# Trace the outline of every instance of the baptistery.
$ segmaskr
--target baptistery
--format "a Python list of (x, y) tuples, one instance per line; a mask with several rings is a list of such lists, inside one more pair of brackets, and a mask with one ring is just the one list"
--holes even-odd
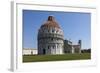
[(63, 31), (60, 26), (55, 19), (54, 16), (48, 16), (48, 18), (41, 26), (38, 31), (38, 37), (37, 35), (38, 39), (37, 37), (38, 45), (38, 54), (43, 55), (49, 55), (52, 54), (50, 55), (54, 54), (52, 55), (59, 54), (63, 54), (63, 49), (64, 45), (63, 40), (64, 42), (64, 36)]

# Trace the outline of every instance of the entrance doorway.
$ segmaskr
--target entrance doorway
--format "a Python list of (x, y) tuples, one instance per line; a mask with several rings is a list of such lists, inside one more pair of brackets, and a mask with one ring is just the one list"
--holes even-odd
[(46, 50), (44, 48), (43, 50), (43, 54), (46, 54)]

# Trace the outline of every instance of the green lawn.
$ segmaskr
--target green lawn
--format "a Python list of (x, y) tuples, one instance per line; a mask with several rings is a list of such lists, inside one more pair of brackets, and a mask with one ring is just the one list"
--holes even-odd
[(78, 60), (91, 59), (91, 54), (89, 53), (82, 53), (80, 54), (70, 54), (56, 55), (23, 55), (23, 62), (35, 62), (48, 61), (57, 61), (70, 60)]

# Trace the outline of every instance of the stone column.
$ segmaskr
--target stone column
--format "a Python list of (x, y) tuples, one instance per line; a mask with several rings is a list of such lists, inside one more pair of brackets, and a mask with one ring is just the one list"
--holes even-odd
[(72, 47), (72, 54), (74, 54), (74, 50), (75, 50), (73, 46)]
[(56, 50), (56, 54), (58, 54), (58, 52), (57, 43), (55, 46)]

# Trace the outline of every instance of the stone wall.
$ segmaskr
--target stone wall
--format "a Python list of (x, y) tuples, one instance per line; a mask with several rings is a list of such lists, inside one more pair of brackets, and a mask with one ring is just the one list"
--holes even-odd
[(36, 49), (23, 49), (22, 53), (23, 51), (23, 55), (37, 55), (38, 54), (38, 50)]

